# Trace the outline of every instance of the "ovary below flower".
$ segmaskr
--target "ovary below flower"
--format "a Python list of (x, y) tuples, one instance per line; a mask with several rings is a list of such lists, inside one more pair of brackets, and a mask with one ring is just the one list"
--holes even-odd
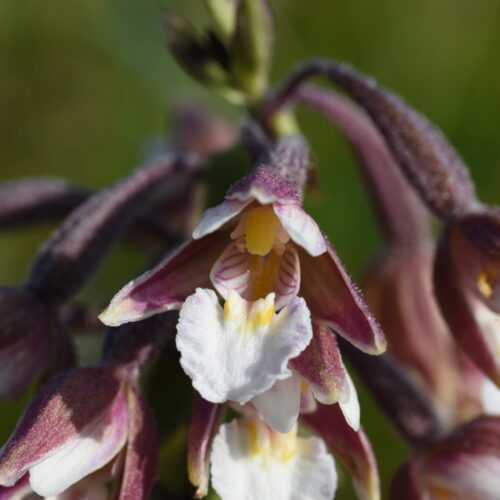
[(272, 387), (276, 381), (289, 378), (292, 374), (287, 365), (289, 360), (297, 356), (307, 347), (313, 336), (310, 315), (303, 298), (293, 297), (286, 306), (276, 313), (273, 292), (263, 299), (251, 302), (242, 299), (236, 291), (230, 291), (223, 308), (214, 290), (197, 289), (195, 294), (187, 298), (180, 312), (176, 342), (181, 355), (181, 365), (193, 381), (193, 385), (206, 400), (217, 403), (233, 401), (243, 404)]
[(238, 500), (248, 498), (264, 500), (291, 500), (308, 498), (318, 500), (332, 500), (338, 481), (333, 459), (327, 452), (323, 441), (317, 437), (305, 438), (298, 437), (296, 425), (289, 433), (284, 434), (276, 433), (259, 419), (237, 419), (228, 424), (222, 425), (213, 443), (211, 458), (211, 469), (213, 487), (223, 500)]

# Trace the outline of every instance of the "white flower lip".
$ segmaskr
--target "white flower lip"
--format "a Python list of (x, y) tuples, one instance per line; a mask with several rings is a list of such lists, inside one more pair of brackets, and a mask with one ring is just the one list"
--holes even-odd
[(270, 294), (265, 298), (249, 304), (234, 291), (230, 293), (224, 309), (220, 306), (215, 291), (197, 288), (197, 292), (188, 298), (181, 309), (177, 330), (176, 345), (181, 354), (181, 364), (184, 370), (193, 381), (193, 385), (204, 398), (211, 402), (218, 403), (233, 401), (244, 404), (257, 395), (271, 388), (275, 381), (290, 377), (291, 373), (287, 366), (290, 359), (295, 357), (307, 347), (312, 337), (310, 314), (303, 299), (295, 297), (278, 314), (274, 314), (274, 294)]

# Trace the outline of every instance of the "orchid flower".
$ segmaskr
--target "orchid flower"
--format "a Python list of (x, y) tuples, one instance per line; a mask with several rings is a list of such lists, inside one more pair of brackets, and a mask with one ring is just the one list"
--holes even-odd
[(160, 312), (181, 308), (176, 343), (181, 355), (181, 365), (203, 398), (215, 403), (233, 401), (242, 405), (251, 401), (270, 425), (277, 431), (288, 432), (297, 420), (302, 392), (310, 386), (317, 400), (329, 404), (339, 401), (346, 404), (346, 411), (355, 427), (359, 426), (359, 410), (354, 388), (342, 364), (332, 329), (366, 352), (379, 353), (385, 349), (385, 338), (344, 269), (337, 255), (315, 222), (302, 208), (301, 192), (309, 164), (305, 143), (300, 137), (289, 137), (280, 141), (270, 156), (270, 162), (261, 165), (231, 188), (222, 204), (207, 210), (193, 232), (192, 239), (166, 258), (160, 265), (127, 285), (116, 295), (100, 318), (107, 325), (114, 326), (131, 321), (137, 321)]

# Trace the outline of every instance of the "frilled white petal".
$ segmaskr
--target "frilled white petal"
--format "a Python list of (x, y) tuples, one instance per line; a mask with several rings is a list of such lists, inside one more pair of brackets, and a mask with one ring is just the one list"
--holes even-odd
[(319, 256), (327, 251), (327, 247), (324, 236), (313, 218), (308, 215), (298, 203), (285, 204), (273, 203), (274, 211), (283, 226), (293, 241), (302, 247), (313, 257)]
[(345, 372), (349, 387), (349, 398), (347, 402), (343, 403), (338, 403), (342, 411), (347, 422), (352, 428), (356, 433), (360, 427), (360, 407), (356, 389), (352, 380), (348, 372)]
[(289, 432), (293, 427), (296, 424), (300, 408), (301, 396), (301, 380), (295, 374), (285, 380), (279, 380), (269, 389), (253, 398), (252, 401), (259, 413), (269, 426), (278, 432), (285, 433)]
[(481, 400), (484, 412), (489, 415), (493, 415), (500, 416), (500, 390), (489, 378), (485, 378), (482, 386), (481, 395)]
[(283, 254), (279, 255), (272, 251), (267, 256), (252, 255), (239, 246), (236, 240), (228, 246), (215, 263), (210, 274), (211, 282), (225, 300), (233, 289), (243, 298), (250, 301), (266, 295), (271, 291), (275, 293), (275, 306), (278, 311), (289, 302), (291, 298), (297, 294), (300, 287), (300, 262), (295, 248), (291, 245), (286, 246)]
[(291, 373), (287, 367), (288, 361), (303, 351), (311, 340), (312, 334), (310, 315), (304, 300), (296, 297), (276, 315), (274, 311), (274, 294), (270, 294), (264, 299), (251, 303), (244, 300), (234, 291), (230, 293), (223, 309), (219, 304), (215, 291), (204, 289), (197, 289), (195, 294), (188, 298), (181, 309), (177, 330), (176, 345), (181, 354), (180, 362), (184, 370), (191, 378), (194, 386), (203, 398), (211, 402), (220, 403), (230, 400), (244, 404), (254, 397), (270, 388), (277, 380), (289, 377)]
[(222, 426), (214, 440), (211, 458), (213, 487), (223, 500), (332, 500), (336, 489), (337, 476), (333, 459), (327, 452), (323, 441), (315, 437), (305, 439), (297, 437), (295, 427), (289, 434), (280, 434), (273, 431), (261, 421), (241, 419)]
[(199, 239), (219, 229), (242, 211), (252, 200), (248, 199), (243, 201), (233, 199), (229, 200), (226, 200), (222, 203), (205, 211), (200, 221), (194, 229), (192, 235), (193, 239)]
[(122, 391), (106, 416), (80, 436), (73, 439), (53, 454), (30, 469), (30, 485), (35, 492), (42, 496), (57, 496), (84, 477), (99, 469), (112, 460), (123, 447), (126, 441), (128, 428), (128, 421), (127, 404), (125, 391)]

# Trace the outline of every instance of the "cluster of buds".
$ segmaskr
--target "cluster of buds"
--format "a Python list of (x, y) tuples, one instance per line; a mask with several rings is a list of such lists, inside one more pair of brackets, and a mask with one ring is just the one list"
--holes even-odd
[[(415, 454), (393, 479), (392, 498), (497, 498), (500, 487), (500, 389), (500, 212), (477, 201), (466, 167), (438, 130), (403, 102), (348, 66), (325, 60), (307, 62), (272, 92), (267, 89), (273, 34), (273, 17), (267, 0), (206, 0), (214, 24), (203, 36), (184, 20), (170, 13), (166, 19), (166, 37), (173, 54), (196, 79), (246, 108), (249, 113), (238, 142), (235, 126), (192, 109), (178, 113), (172, 141), (149, 163), (109, 189), (95, 193), (56, 179), (17, 180), (0, 187), (0, 230), (65, 217), (37, 255), (25, 285), (0, 289), (0, 399), (12, 398), (35, 384), (37, 391), (0, 453), (0, 499), (40, 498), (141, 500), (151, 497), (174, 498), (174, 494), (155, 487), (159, 469), (159, 436), (153, 403), (148, 403), (146, 368), (164, 361), (162, 355), (174, 344), (179, 362), (193, 389), (191, 419), (186, 435), (187, 473), (197, 499), (212, 494), (210, 487), (223, 499), (331, 500), (339, 482), (332, 453), (350, 474), (359, 499), (379, 500), (380, 484), (374, 453), (360, 422), (361, 412), (355, 385), (342, 360), (346, 357)], [(342, 132), (358, 159), (386, 239), (386, 248), (366, 273), (363, 286), (367, 302), (347, 272), (332, 244), (301, 205), (312, 167), (306, 138), (295, 132), (292, 106), (312, 107)], [(107, 328), (98, 364), (77, 367), (72, 334), (79, 315), (73, 300), (121, 238), (149, 254), (167, 250), (166, 258), (119, 290), (99, 318)], [(191, 225), (201, 206), (200, 190), (209, 157), (214, 171), (220, 154), (240, 143), (249, 151), (251, 172), (232, 185), (220, 203), (204, 211), (195, 226)], [(357, 105), (331, 91), (307, 85), (309, 79), (318, 75), (341, 87)], [(430, 213), (443, 222), (439, 242), (433, 242)], [(92, 317), (86, 327), (101, 330)]]

